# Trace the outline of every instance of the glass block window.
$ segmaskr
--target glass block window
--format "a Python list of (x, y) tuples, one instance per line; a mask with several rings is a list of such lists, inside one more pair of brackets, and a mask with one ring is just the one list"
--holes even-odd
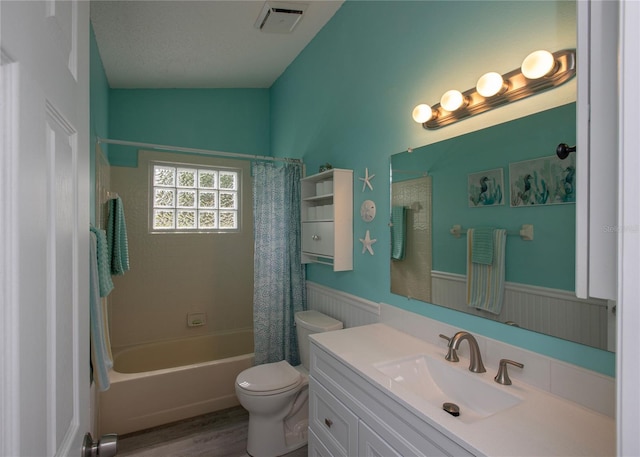
[(153, 163), (151, 185), (153, 199), (151, 207), (151, 230), (159, 232), (214, 232), (235, 231), (239, 229), (239, 189), (240, 171), (231, 169), (217, 169), (213, 167), (192, 167), (185, 165), (161, 164)]

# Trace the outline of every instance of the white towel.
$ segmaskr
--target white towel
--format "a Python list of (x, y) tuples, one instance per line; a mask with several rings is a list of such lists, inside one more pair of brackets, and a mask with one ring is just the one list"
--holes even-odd
[(467, 302), (468, 306), (498, 315), (502, 307), (504, 295), (506, 230), (502, 229), (495, 229), (493, 235), (493, 259), (491, 265), (475, 263), (472, 261), (473, 251), (473, 229), (467, 229)]

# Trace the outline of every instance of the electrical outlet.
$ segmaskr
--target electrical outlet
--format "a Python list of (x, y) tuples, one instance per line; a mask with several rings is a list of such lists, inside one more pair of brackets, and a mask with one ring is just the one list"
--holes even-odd
[(204, 313), (188, 313), (187, 318), (187, 325), (190, 327), (195, 327), (202, 326), (206, 324), (206, 314)]

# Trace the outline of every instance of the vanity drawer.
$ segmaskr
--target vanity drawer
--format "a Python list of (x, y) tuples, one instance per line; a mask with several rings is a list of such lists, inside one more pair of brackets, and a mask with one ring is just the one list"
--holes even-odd
[(358, 417), (314, 379), (310, 377), (309, 418), (310, 428), (322, 442), (333, 456), (340, 456), (349, 457), (358, 455)]

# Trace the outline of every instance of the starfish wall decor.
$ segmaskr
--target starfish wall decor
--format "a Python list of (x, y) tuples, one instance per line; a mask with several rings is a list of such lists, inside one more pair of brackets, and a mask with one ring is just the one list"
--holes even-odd
[(376, 239), (371, 239), (369, 230), (367, 230), (364, 239), (359, 239), (361, 243), (362, 241), (363, 247), (362, 254), (364, 254), (366, 250), (367, 252), (368, 250), (371, 255), (374, 255), (374, 250), (373, 252), (372, 245), (378, 240)]
[(365, 190), (365, 187), (369, 187), (370, 190), (374, 190), (370, 181), (375, 177), (375, 174), (369, 175), (368, 168), (365, 168), (365, 177), (363, 178), (359, 178), (359, 180), (363, 181), (363, 185), (362, 192), (366, 191)]

